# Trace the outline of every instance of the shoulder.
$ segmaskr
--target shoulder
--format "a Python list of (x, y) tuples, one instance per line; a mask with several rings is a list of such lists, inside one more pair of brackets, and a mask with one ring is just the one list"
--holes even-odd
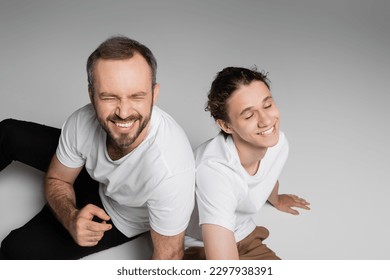
[(101, 128), (97, 120), (94, 108), (91, 103), (80, 108), (70, 115), (63, 125), (61, 134), (64, 141), (73, 142), (80, 150), (81, 146), (88, 145), (88, 143), (95, 141), (96, 134), (100, 132)]
[(225, 189), (226, 192), (230, 185), (232, 189), (237, 189), (237, 186), (243, 184), (243, 177), (241, 173), (240, 164), (231, 148), (227, 137), (226, 139), (222, 134), (218, 134), (218, 135), (202, 144), (195, 150), (196, 168), (196, 177), (198, 188), (207, 190), (216, 188), (216, 186), (220, 186), (221, 189)]
[(208, 177), (214, 174), (214, 176), (219, 175), (220, 179), (224, 178), (228, 178), (230, 180), (237, 177), (241, 178), (242, 176), (241, 172), (242, 170), (237, 153), (235, 149), (234, 145), (229, 137), (226, 137), (221, 133), (213, 138), (205, 142), (195, 149), (194, 153), (197, 175), (197, 177)]
[(80, 127), (84, 128), (86, 127), (90, 128), (92, 126), (97, 124), (96, 115), (93, 107), (92, 104), (88, 104), (84, 106), (73, 112), (68, 118), (65, 123), (63, 128), (74, 126), (75, 127)]
[(194, 154), (197, 167), (203, 163), (208, 162), (216, 162), (230, 164), (233, 160), (233, 156), (228, 144), (227, 138), (221, 133), (203, 143), (195, 149)]
[(92, 104), (88, 104), (80, 108), (73, 113), (70, 117), (71, 118), (75, 119), (79, 123), (92, 124), (96, 119), (96, 114)]
[(153, 121), (152, 125), (154, 125), (156, 129), (156, 136), (158, 141), (163, 145), (170, 145), (173, 143), (183, 143), (186, 145), (190, 143), (185, 132), (181, 126), (177, 122), (173, 117), (163, 110), (156, 106), (154, 106), (152, 116), (152, 121)]
[(161, 109), (155, 106), (153, 109), (150, 132), (151, 134), (147, 141), (149, 141), (148, 154), (151, 158), (156, 158), (156, 154), (163, 163), (170, 172), (178, 173), (188, 169), (194, 170), (194, 160), (192, 148), (186, 134), (180, 125), (167, 113)]

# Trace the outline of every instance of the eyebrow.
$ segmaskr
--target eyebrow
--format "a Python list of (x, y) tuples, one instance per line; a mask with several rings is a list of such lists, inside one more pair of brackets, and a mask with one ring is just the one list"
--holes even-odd
[(107, 92), (100, 92), (98, 93), (99, 97), (106, 96), (115, 96), (115, 94)]
[[(126, 96), (128, 97), (134, 97), (141, 96), (145, 96), (148, 94), (145, 92), (142, 91), (138, 92), (132, 93), (128, 95)], [(99, 95), (100, 97), (104, 96), (108, 96), (117, 97), (118, 95), (114, 93), (106, 92), (100, 92)]]
[[(240, 116), (244, 114), (249, 111), (250, 111), (255, 107), (251, 106), (249, 107), (248, 107), (242, 110), (240, 114)], [(262, 102), (263, 104), (270, 99), (272, 99), (272, 96), (270, 95), (266, 97), (262, 100)]]
[(133, 93), (127, 96), (133, 97), (144, 96), (148, 95), (147, 94), (147, 93), (142, 91), (140, 92)]

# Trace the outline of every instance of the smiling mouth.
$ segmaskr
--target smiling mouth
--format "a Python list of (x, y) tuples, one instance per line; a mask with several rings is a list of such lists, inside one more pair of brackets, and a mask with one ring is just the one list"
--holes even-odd
[(273, 125), (270, 129), (257, 133), (259, 135), (264, 135), (264, 136), (272, 134), (275, 129), (275, 128)]
[(127, 128), (131, 127), (134, 122), (134, 121), (130, 122), (115, 122), (115, 125), (118, 127), (123, 128)]

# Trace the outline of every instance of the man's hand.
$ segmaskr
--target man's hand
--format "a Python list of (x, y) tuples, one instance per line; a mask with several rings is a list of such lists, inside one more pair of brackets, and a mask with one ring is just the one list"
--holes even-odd
[(280, 194), (282, 195), (278, 195), (278, 199), (274, 202), (272, 204), (274, 207), (281, 211), (289, 213), (295, 215), (299, 215), (298, 211), (292, 208), (292, 207), (296, 207), (308, 210), (310, 210), (311, 209), (307, 206), (311, 204), (310, 203), (306, 201), (306, 200), (295, 195), (289, 194)]
[[(71, 235), (77, 244), (81, 246), (88, 247), (95, 246), (101, 240), (104, 235), (104, 233), (112, 228), (112, 225), (105, 222), (111, 219), (104, 210), (92, 204), (89, 204), (80, 210), (76, 210), (73, 214), (71, 223), (69, 227), (69, 231)], [(93, 221), (93, 219), (95, 216), (103, 222), (97, 222)]]

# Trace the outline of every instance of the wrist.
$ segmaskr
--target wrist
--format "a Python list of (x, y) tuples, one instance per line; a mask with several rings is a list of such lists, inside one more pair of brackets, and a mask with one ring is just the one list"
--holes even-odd
[(66, 215), (66, 219), (63, 222), (65, 227), (69, 230), (73, 228), (76, 220), (77, 220), (78, 211), (79, 211), (78, 209), (74, 208), (73, 209), (69, 209), (69, 213)]
[(273, 200), (270, 200), (269, 198), (268, 202), (269, 204), (276, 208), (277, 208), (277, 201)]
[(279, 195), (276, 195), (278, 196), (271, 198), (273, 199), (268, 199), (268, 201), (273, 207), (278, 208), (280, 202), (279, 197)]

